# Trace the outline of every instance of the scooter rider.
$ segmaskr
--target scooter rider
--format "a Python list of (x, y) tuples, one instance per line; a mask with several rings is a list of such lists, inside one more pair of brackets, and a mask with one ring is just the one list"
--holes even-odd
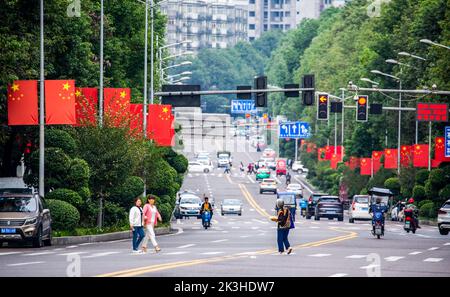
[[(382, 219), (382, 232), (384, 233), (385, 218), (384, 215), (388, 210), (387, 206), (381, 203), (382, 201), (383, 200), (379, 197), (376, 198), (376, 203), (371, 205), (369, 211), (369, 213), (373, 213), (380, 212), (383, 214)], [(375, 219), (373, 216), (372, 221), (372, 225), (373, 227), (375, 223)]]
[(405, 208), (406, 209), (412, 209), (413, 211), (413, 216), (414, 222), (416, 226), (416, 228), (422, 228), (419, 226), (418, 213), (419, 215), (419, 210), (415, 204), (414, 203), (414, 199), (412, 198), (411, 197), (408, 201), (408, 203)]
[[(201, 206), (200, 213), (202, 216), (203, 212), (208, 211), (210, 212), (210, 217), (212, 221), (213, 212), (212, 205), (207, 201), (209, 200), (208, 197), (204, 197), (204, 204), (203, 202)], [(203, 224), (203, 215), (202, 217), (202, 226)]]
[(289, 172), (287, 172), (286, 177), (286, 185), (289, 185), (291, 181), (291, 176)]

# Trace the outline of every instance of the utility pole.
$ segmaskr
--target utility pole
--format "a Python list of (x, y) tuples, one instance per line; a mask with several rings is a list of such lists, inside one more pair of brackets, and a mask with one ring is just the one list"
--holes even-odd
[(104, 58), (103, 54), (104, 48), (103, 50), (104, 38), (104, 0), (101, 0), (100, 22), (100, 60), (99, 62), (100, 66), (99, 97), (99, 126), (102, 127), (103, 125), (103, 79), (104, 81), (103, 74), (103, 63)]
[(45, 189), (44, 176), (45, 172), (44, 161), (45, 153), (44, 155), (45, 147), (45, 120), (44, 111), (45, 107), (44, 103), (45, 99), (44, 80), (44, 0), (40, 0), (40, 111), (39, 118), (40, 116), (39, 129), (39, 196), (44, 197), (45, 193)]

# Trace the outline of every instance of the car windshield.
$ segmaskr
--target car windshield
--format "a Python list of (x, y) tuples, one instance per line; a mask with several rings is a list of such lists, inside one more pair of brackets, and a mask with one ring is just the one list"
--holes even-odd
[(241, 204), (240, 200), (236, 199), (226, 199), (223, 201), (223, 205), (239, 205)]
[(323, 202), (331, 202), (335, 203), (340, 202), (339, 198), (325, 197), (323, 197), (318, 201)]
[(189, 165), (200, 165), (200, 163), (193, 162), (189, 162)]
[(446, 209), (450, 209), (450, 202), (446, 202), (442, 207), (442, 208)]
[(284, 203), (290, 205), (295, 204), (295, 195), (293, 194), (283, 194), (285, 195), (280, 195), (279, 198), (283, 199)]
[(35, 212), (37, 209), (37, 202), (35, 198), (33, 197), (0, 197), (0, 212)]
[(368, 204), (369, 200), (369, 198), (367, 197), (355, 197), (354, 199), (355, 203), (359, 203)]
[(301, 187), (301, 185), (297, 184), (289, 184), (287, 188), (292, 189), (300, 189)]
[(181, 198), (180, 203), (181, 204), (201, 204), (201, 200), (198, 198), (189, 198), (191, 197), (187, 198), (188, 197), (184, 198)]
[(313, 200), (313, 201), (317, 201), (318, 199), (322, 197), (322, 195), (314, 195), (312, 196)]

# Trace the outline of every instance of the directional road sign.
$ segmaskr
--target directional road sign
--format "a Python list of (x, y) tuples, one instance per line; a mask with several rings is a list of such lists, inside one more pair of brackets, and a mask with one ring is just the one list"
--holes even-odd
[(255, 101), (253, 100), (232, 100), (231, 103), (231, 113), (236, 114), (245, 114), (249, 113), (256, 114), (257, 110), (255, 106)]
[(279, 138), (298, 138), (302, 139), (311, 137), (310, 136), (310, 127), (309, 123), (303, 122), (284, 122), (279, 124)]
[(445, 129), (445, 156), (446, 158), (450, 157), (450, 126), (446, 126)]

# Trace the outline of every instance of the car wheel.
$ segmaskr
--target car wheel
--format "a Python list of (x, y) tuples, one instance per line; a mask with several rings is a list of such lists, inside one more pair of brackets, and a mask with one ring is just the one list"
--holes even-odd
[(34, 239), (33, 237), (32, 243), (33, 247), (37, 248), (41, 248), (43, 246), (42, 231), (42, 227), (39, 227), (38, 232), (38, 233)]
[(52, 244), (52, 230), (53, 229), (49, 228), (49, 232), (48, 237), (45, 241), (44, 239), (44, 245), (47, 246), (51, 246)]
[(264, 192), (261, 190), (258, 192), (261, 194)]
[(354, 223), (354, 219), (349, 218), (349, 223)]
[(307, 220), (311, 219), (311, 216), (308, 216), (307, 214), (306, 218)]
[(224, 216), (224, 213), (222, 211), (221, 216)]
[(237, 214), (240, 216), (243, 214), (241, 213)]
[(339, 217), (338, 220), (339, 221), (343, 221), (343, 217)]
[(208, 173), (209, 171), (209, 169), (204, 169), (204, 173)]
[(320, 219), (320, 217), (316, 215), (314, 216), (314, 220), (319, 221)]
[[(439, 228), (439, 233), (442, 235), (448, 235), (449, 231), (448, 229), (443, 229)], [(1, 243), (0, 245), (1, 247)]]

